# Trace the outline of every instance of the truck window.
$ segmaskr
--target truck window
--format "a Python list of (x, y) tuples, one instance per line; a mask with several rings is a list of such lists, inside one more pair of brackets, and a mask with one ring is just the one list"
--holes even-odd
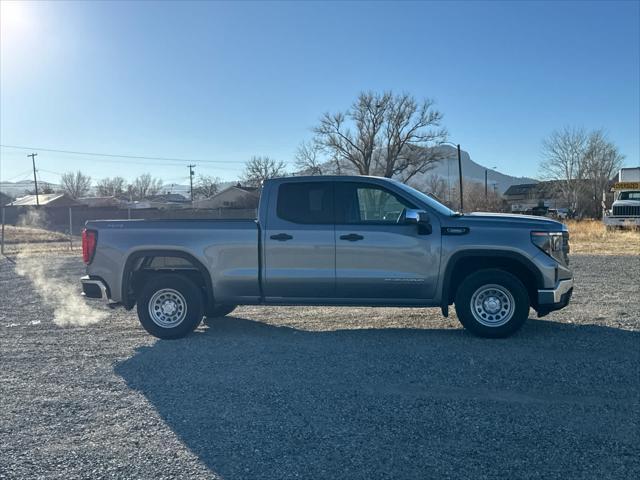
[(397, 223), (405, 208), (416, 208), (393, 193), (381, 187), (372, 184), (339, 182), (336, 186), (336, 223), (351, 224), (382, 223), (388, 223), (393, 224)]
[(626, 191), (621, 192), (618, 199), (621, 200), (640, 200), (640, 191)]
[(333, 187), (331, 182), (294, 182), (281, 184), (278, 191), (277, 206), (277, 215), (279, 218), (290, 222), (304, 224), (333, 224)]

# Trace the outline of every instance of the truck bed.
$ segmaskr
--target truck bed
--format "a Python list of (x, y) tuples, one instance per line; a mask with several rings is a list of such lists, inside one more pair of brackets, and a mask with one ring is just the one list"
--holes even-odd
[(222, 219), (203, 220), (199, 219), (181, 219), (177, 220), (104, 220), (87, 222), (86, 229), (97, 231), (98, 244), (91, 274), (101, 278), (109, 285), (111, 298), (118, 303), (122, 298), (121, 286), (124, 274), (130, 263), (129, 259), (143, 257), (145, 251), (170, 255), (174, 254), (195, 259), (207, 269), (218, 300), (222, 301), (258, 299), (260, 295), (259, 278), (259, 229), (256, 221), (243, 219), (234, 220)]

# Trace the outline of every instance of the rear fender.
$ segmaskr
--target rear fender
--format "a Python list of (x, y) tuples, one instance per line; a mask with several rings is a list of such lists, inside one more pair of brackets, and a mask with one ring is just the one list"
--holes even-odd
[(213, 305), (213, 290), (211, 276), (207, 268), (197, 259), (192, 255), (183, 251), (169, 250), (143, 250), (132, 253), (126, 260), (123, 272), (121, 289), (122, 301), (122, 305), (128, 310), (132, 309), (136, 302), (135, 298), (132, 294), (132, 288), (133, 274), (140, 269), (146, 258), (161, 257), (173, 257), (185, 259), (194, 266), (201, 274), (205, 282), (206, 294), (205, 304), (207, 308)]

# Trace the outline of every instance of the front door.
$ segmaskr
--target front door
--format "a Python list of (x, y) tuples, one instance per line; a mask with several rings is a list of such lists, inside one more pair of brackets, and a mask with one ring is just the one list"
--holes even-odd
[(269, 214), (263, 238), (264, 244), (264, 294), (267, 300), (277, 301), (289, 298), (301, 299), (328, 298), (335, 295), (335, 244), (333, 214), (333, 183), (324, 181), (297, 182), (289, 180), (277, 187), (278, 191), (269, 203)]
[[(404, 208), (417, 208), (410, 201), (391, 191), (375, 184), (362, 182), (335, 182), (336, 219), (336, 297), (347, 299), (368, 299), (378, 301), (386, 300), (390, 303), (401, 303), (405, 300), (429, 299), (434, 297), (438, 277), (440, 253), (440, 226), (433, 223), (430, 235), (416, 224), (405, 224), (403, 220)], [(438, 222), (433, 215), (432, 222)]]

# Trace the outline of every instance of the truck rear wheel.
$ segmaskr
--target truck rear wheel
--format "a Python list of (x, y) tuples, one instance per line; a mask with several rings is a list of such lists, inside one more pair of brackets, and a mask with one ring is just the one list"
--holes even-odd
[(193, 282), (184, 276), (169, 274), (162, 274), (151, 278), (143, 287), (137, 299), (137, 311), (139, 320), (144, 329), (152, 335), (162, 339), (175, 339), (184, 337), (197, 328), (203, 317), (203, 301), (201, 292)]
[(497, 269), (489, 269), (476, 272), (466, 277), (456, 292), (455, 301), (455, 306), (458, 317), (464, 327), (478, 336), (492, 338), (499, 338), (506, 337), (516, 332), (524, 323), (528, 317), (530, 303), (528, 293), (525, 287), (517, 277), (505, 271)]

